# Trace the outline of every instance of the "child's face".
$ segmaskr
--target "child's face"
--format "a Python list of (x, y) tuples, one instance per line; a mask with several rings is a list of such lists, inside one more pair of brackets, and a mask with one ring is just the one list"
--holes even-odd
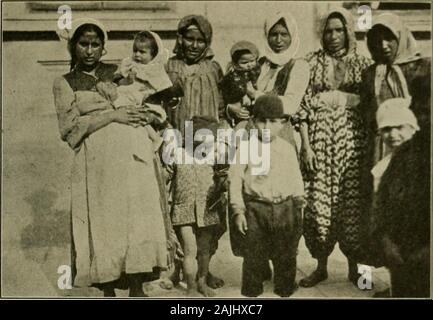
[(152, 50), (148, 42), (146, 41), (135, 41), (133, 47), (133, 58), (135, 62), (142, 64), (148, 64), (154, 58), (152, 54)]
[(411, 125), (405, 124), (404, 125), (388, 127), (383, 128), (380, 132), (383, 139), (385, 143), (388, 147), (394, 148), (399, 146), (405, 142), (411, 139), (415, 132), (414, 128)]
[(182, 49), (185, 56), (186, 60), (193, 62), (201, 56), (206, 48), (207, 44), (204, 36), (199, 30), (193, 29), (194, 30), (189, 30), (183, 35), (182, 40)]
[[(258, 130), (258, 136), (260, 140), (266, 143), (273, 141), (278, 134), (282, 129), (285, 122), (285, 120), (283, 119), (255, 119), (254, 121), (255, 125)], [(265, 129), (269, 129), (269, 134), (265, 134), (262, 130)]]
[(255, 66), (256, 68), (257, 61), (256, 56), (251, 53), (246, 53), (242, 55), (241, 55), (237, 63), (237, 66), (242, 70), (252, 70)]

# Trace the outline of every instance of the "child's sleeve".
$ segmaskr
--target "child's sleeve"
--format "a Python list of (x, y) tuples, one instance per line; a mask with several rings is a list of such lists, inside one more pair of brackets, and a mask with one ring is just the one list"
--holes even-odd
[(230, 199), (230, 203), (235, 213), (241, 211), (245, 211), (246, 209), (242, 194), (244, 177), (247, 165), (239, 163), (240, 155), (240, 150), (238, 149), (236, 153), (236, 159), (235, 159), (237, 163), (230, 165), (229, 174), (228, 173), (230, 183), (229, 187)]
[(304, 182), (302, 176), (298, 159), (296, 155), (296, 150), (291, 144), (289, 149), (287, 162), (288, 164), (288, 168), (290, 171), (292, 176), (291, 183), (293, 187), (293, 196), (296, 197), (303, 196), (305, 195), (304, 186)]
[(223, 98), (225, 103), (230, 104), (240, 102), (243, 97), (246, 93), (240, 79), (236, 79), (236, 76), (234, 72), (230, 72), (224, 76), (219, 85), (222, 93)]

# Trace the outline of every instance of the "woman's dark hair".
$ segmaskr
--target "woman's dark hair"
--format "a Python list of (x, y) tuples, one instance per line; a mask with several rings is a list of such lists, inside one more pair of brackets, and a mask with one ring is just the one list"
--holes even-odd
[(137, 42), (147, 42), (151, 50), (151, 54), (153, 58), (158, 54), (158, 47), (157, 43), (155, 39), (150, 32), (146, 31), (142, 31), (137, 34), (136, 35), (134, 38), (134, 44), (137, 40)]
[(102, 43), (102, 47), (104, 47), (106, 39), (105, 38), (103, 30), (102, 30), (97, 26), (93, 24), (84, 24), (79, 27), (76, 30), (73, 36), (70, 40), (68, 45), (68, 49), (70, 53), (71, 59), (70, 66), (70, 70), (72, 70), (75, 66), (77, 62), (75, 51), (76, 46), (81, 36), (86, 32), (95, 32)]
[[(323, 30), (323, 37), (324, 37), (326, 29), (327, 26), (329, 21), (332, 19), (337, 19), (341, 21), (343, 25), (345, 33), (345, 48), (347, 49), (349, 46), (349, 42), (347, 28), (347, 22), (345, 18), (341, 13), (337, 12), (332, 12), (328, 17), (326, 20), (324, 32)], [(324, 41), (323, 42), (324, 44)]]

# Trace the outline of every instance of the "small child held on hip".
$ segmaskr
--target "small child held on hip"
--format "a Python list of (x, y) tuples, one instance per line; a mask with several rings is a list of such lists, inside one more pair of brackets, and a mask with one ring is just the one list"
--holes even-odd
[[(254, 164), (232, 164), (229, 171), (230, 189), (230, 204), (233, 210), (230, 219), (234, 219), (235, 231), (243, 235), (240, 240), (244, 242), (241, 293), (248, 297), (257, 297), (263, 293), (263, 283), (266, 279), (266, 275), (269, 269), (269, 260), (272, 261), (274, 273), (274, 292), (281, 297), (286, 297), (291, 295), (297, 287), (295, 282), (297, 249), (302, 230), (302, 210), (305, 205), (304, 194), (304, 186), (295, 148), (277, 135), (288, 118), (283, 111), (283, 104), (279, 96), (266, 94), (257, 99), (252, 109), (252, 123), (256, 130), (252, 130), (249, 136), (250, 148), (253, 142), (264, 150), (265, 144), (269, 144), (269, 170), (258, 175), (253, 169)], [(240, 159), (241, 148), (238, 148), (236, 159)]]
[(385, 101), (380, 105), (376, 114), (376, 119), (379, 132), (389, 153), (375, 165), (371, 171), (374, 179), (374, 192), (377, 192), (381, 179), (391, 160), (394, 150), (405, 142), (410, 140), (412, 138), (416, 131), (420, 130), (415, 114), (410, 110), (411, 98), (393, 98)]
[[(183, 274), (187, 284), (187, 296), (195, 296), (198, 292), (207, 297), (215, 296), (216, 292), (208, 286), (207, 279), (212, 252), (213, 240), (223, 219), (221, 214), (223, 207), (227, 205), (225, 198), (226, 185), (221, 183), (219, 166), (213, 160), (214, 164), (206, 163), (180, 164), (176, 165), (175, 170), (172, 215), (172, 223), (179, 237), (184, 252), (183, 265)], [(213, 152), (214, 156), (218, 156), (216, 138), (219, 125), (216, 119), (208, 116), (194, 116), (192, 120), (194, 137), (199, 129), (207, 129), (213, 134), (212, 138), (200, 143), (194, 141), (193, 150), (182, 149), (183, 156), (191, 157), (200, 150), (206, 153)], [(197, 277), (194, 273), (197, 262)], [(197, 288), (194, 284), (197, 278)]]
[[(221, 89), (224, 100), (226, 104), (240, 104), (245, 110), (246, 118), (248, 114), (248, 109), (252, 106), (254, 99), (253, 91), (257, 90), (257, 80), (260, 74), (260, 65), (258, 64), (259, 52), (257, 48), (253, 43), (246, 41), (241, 41), (234, 44), (230, 51), (231, 61), (228, 67), (228, 71), (219, 84)], [(231, 123), (234, 125), (238, 123)]]
[(141, 31), (135, 37), (133, 43), (133, 56), (123, 59), (116, 73), (115, 80), (117, 84), (116, 93), (110, 92), (111, 87), (104, 83), (98, 84), (98, 91), (112, 102), (114, 108), (129, 107), (134, 107), (143, 108), (143, 120), (141, 124), (148, 130), (149, 136), (154, 143), (160, 144), (162, 140), (150, 124), (159, 125), (165, 122), (167, 117), (165, 111), (160, 105), (156, 104), (147, 103), (146, 99), (152, 95), (170, 88), (172, 84), (165, 70), (164, 66), (168, 59), (168, 52), (164, 47), (162, 41), (158, 35), (151, 31)]

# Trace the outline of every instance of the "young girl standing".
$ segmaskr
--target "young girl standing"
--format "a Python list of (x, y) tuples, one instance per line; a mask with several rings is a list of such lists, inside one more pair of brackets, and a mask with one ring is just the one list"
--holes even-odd
[[(181, 164), (176, 166), (172, 214), (172, 222), (180, 237), (184, 253), (183, 266), (183, 272), (187, 285), (188, 295), (192, 297), (195, 293), (195, 280), (194, 267), (196, 258), (198, 267), (197, 278), (197, 290), (206, 297), (214, 296), (215, 292), (207, 284), (207, 278), (212, 251), (213, 241), (219, 225), (224, 217), (220, 216), (221, 208), (227, 205), (224, 196), (225, 187), (220, 181), (221, 175), (218, 174), (215, 164), (195, 163), (195, 159), (193, 164)], [(213, 118), (205, 116), (201, 117), (197, 116), (192, 119), (195, 137), (198, 130), (203, 129), (209, 129), (215, 138), (217, 134), (218, 122)], [(204, 143), (198, 144), (194, 141), (193, 150), (182, 149), (183, 157), (193, 157), (197, 152), (198, 146), (203, 147)], [(206, 144), (205, 152), (214, 152), (214, 143), (216, 139), (212, 139), (209, 144)]]
[[(224, 75), (219, 64), (213, 60), (214, 55), (211, 48), (212, 34), (212, 26), (206, 18), (200, 15), (189, 15), (182, 18), (178, 25), (176, 44), (174, 50), (175, 56), (169, 59), (167, 65), (167, 72), (173, 84), (174, 92), (178, 93), (180, 101), (176, 107), (166, 106), (166, 110), (168, 117), (170, 123), (184, 135), (185, 121), (190, 119), (195, 116), (207, 116), (212, 117), (219, 121), (223, 118), (225, 105), (218, 84)], [(212, 241), (210, 256), (212, 256), (216, 251), (219, 239), (226, 230), (226, 226), (225, 219), (222, 220)], [(209, 272), (207, 276), (207, 284), (213, 288), (218, 288), (224, 285), (223, 280), (214, 276)], [(180, 266), (178, 264), (171, 280), (176, 284), (179, 280)], [(221, 209), (221, 214), (224, 215), (225, 209)]]

